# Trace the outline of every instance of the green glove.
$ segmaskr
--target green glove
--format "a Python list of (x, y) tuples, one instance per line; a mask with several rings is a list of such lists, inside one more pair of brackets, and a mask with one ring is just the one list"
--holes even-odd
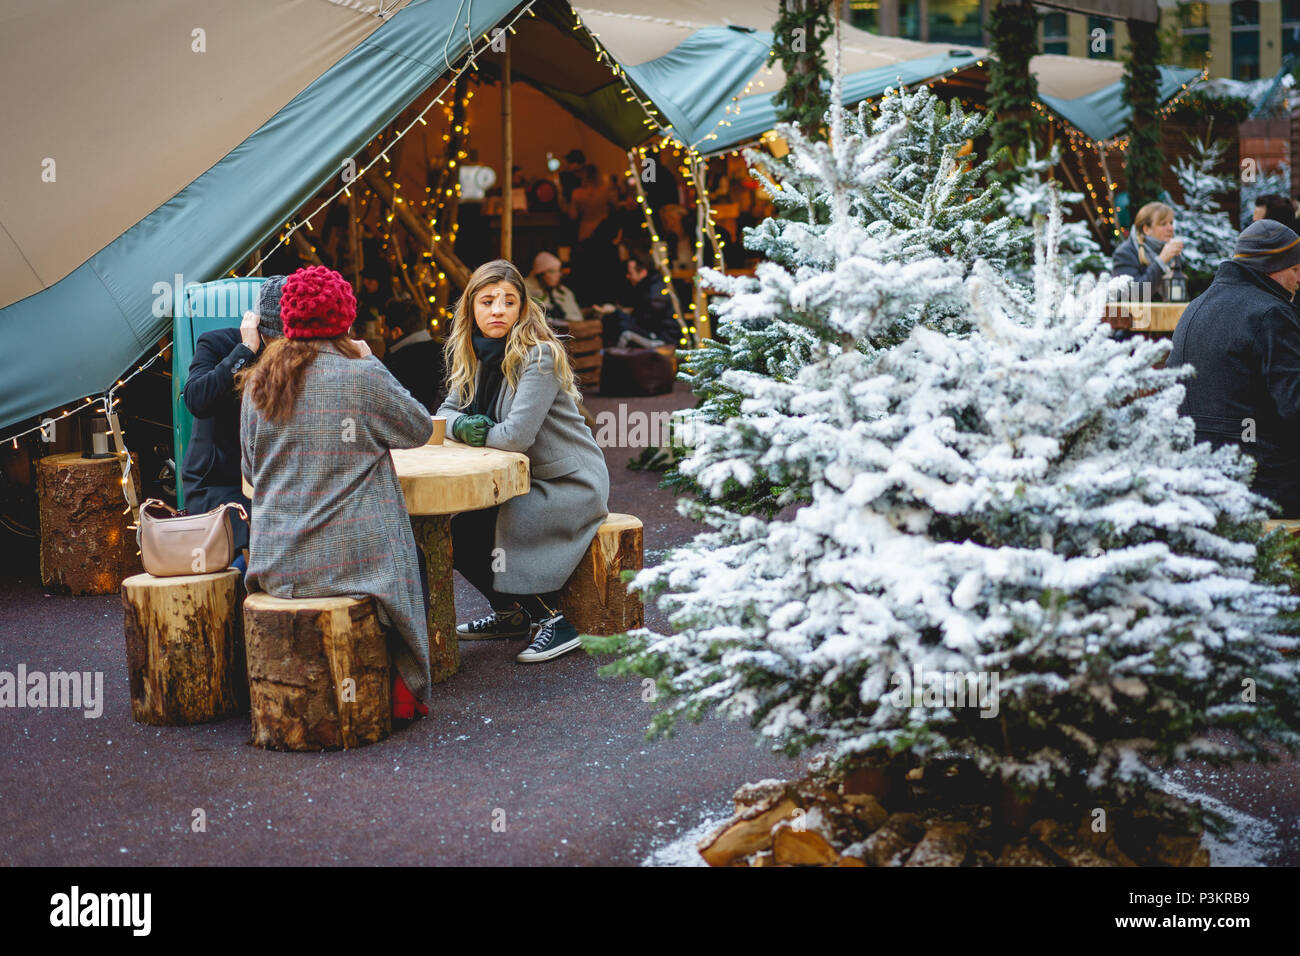
[(461, 442), (475, 446), (484, 446), (489, 429), (496, 423), (488, 415), (478, 414), (476, 415), (463, 415), (457, 418), (452, 429), (454, 437)]

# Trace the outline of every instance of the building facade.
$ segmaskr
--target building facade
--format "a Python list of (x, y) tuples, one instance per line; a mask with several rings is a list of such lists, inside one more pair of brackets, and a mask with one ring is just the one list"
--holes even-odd
[[(1249, 80), (1276, 75), (1289, 53), (1300, 62), (1300, 0), (1159, 0), (1161, 28), (1172, 50), (1170, 60), (1187, 66), (1208, 67), (1210, 76)], [(987, 17), (997, 0), (845, 0), (844, 16), (853, 26), (872, 32), (930, 42), (988, 46)], [(1040, 52), (1094, 58), (1119, 59), (1129, 39), (1125, 21), (1040, 7)]]

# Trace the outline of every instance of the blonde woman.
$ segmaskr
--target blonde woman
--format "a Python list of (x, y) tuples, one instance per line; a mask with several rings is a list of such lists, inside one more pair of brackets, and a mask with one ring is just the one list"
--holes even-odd
[(529, 635), (532, 624), (538, 624), (536, 637), (515, 659), (527, 663), (550, 660), (579, 647), (578, 634), (558, 605), (558, 592), (578, 564), (607, 513), (609, 478), (604, 458), (577, 407), (578, 392), (566, 352), (549, 327), (539, 304), (528, 296), (522, 274), (507, 260), (494, 260), (476, 269), (458, 303), (445, 348), (447, 398), (439, 410), (455, 438), (468, 444), (525, 453), (530, 461), (530, 491), (497, 507), (458, 515), (452, 521), (454, 567), (489, 600), (494, 613), (457, 627), (459, 640), (474, 640)]
[(1141, 207), (1134, 220), (1129, 237), (1116, 248), (1113, 258), (1112, 275), (1131, 277), (1140, 283), (1148, 283), (1152, 301), (1161, 301), (1163, 296), (1164, 279), (1172, 273), (1176, 259), (1184, 249), (1182, 240), (1174, 238), (1174, 210), (1166, 204), (1152, 201)]

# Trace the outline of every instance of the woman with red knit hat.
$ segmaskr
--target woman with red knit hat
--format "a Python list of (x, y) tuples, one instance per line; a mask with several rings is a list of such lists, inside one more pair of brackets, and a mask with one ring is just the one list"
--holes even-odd
[(283, 284), (280, 313), (285, 338), (271, 342), (259, 363), (240, 375), (242, 473), (255, 489), (247, 585), (277, 598), (371, 595), (389, 632), (396, 673), (393, 691), (394, 717), (409, 719), (426, 712), (430, 681), (425, 603), (414, 536), (389, 450), (423, 446), (433, 434), (431, 415), (372, 354), (365, 344), (348, 338), (356, 313), (356, 296), (344, 276), (321, 265), (294, 271)]

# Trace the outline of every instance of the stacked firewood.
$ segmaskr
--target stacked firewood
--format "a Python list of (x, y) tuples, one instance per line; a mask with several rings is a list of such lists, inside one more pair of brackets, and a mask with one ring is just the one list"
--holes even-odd
[(957, 765), (941, 766), (909, 771), (901, 787), (878, 771), (860, 770), (838, 779), (816, 773), (800, 781), (766, 780), (741, 787), (734, 795), (735, 815), (697, 845), (702, 856), (711, 866), (1209, 866), (1209, 855), (1198, 834), (1176, 829), (1141, 810), (1100, 814), (1094, 808), (1075, 819), (1040, 818), (1021, 826), (1009, 825), (991, 803), (962, 801), (970, 792)]

